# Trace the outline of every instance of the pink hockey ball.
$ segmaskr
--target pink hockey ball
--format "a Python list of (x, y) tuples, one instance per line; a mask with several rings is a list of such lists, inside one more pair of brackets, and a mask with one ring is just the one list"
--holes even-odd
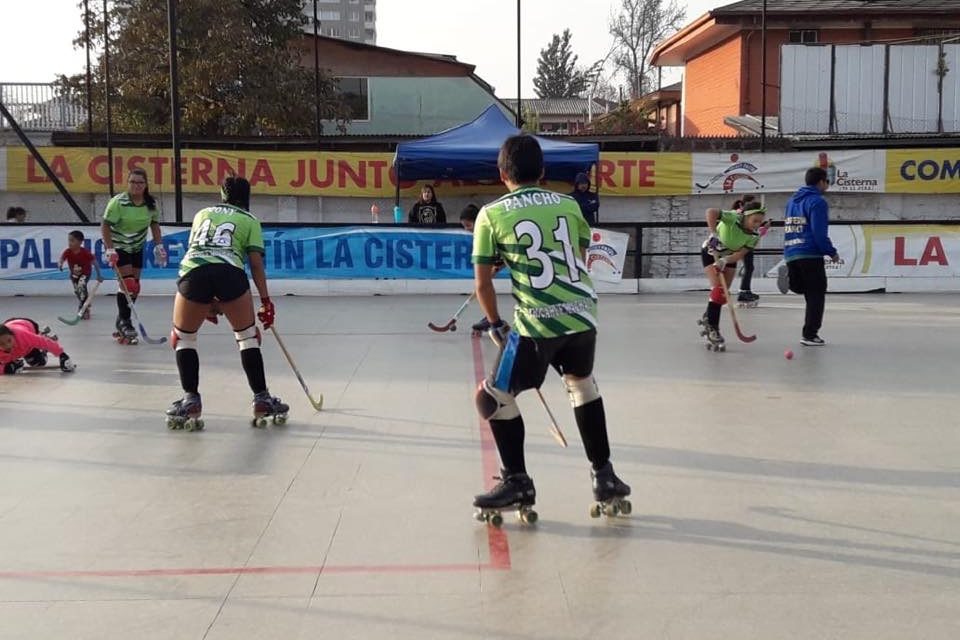
[(784, 357), (788, 360), (791, 360), (794, 356), (794, 354), (792, 350), (788, 349), (786, 349), (784, 353)]

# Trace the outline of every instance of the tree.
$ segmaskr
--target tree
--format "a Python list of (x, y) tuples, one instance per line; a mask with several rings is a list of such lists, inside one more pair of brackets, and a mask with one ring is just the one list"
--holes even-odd
[(534, 80), (534, 87), (539, 98), (568, 98), (577, 97), (584, 93), (587, 87), (587, 79), (585, 71), (577, 67), (578, 56), (574, 54), (570, 43), (572, 35), (569, 29), (565, 29), (562, 35), (554, 34), (551, 41), (545, 49), (541, 49), (537, 65), (537, 75)]
[[(313, 69), (302, 67), (294, 43), (305, 35), (301, 0), (192, 0), (178, 3), (178, 58), (182, 129), (185, 134), (208, 137), (223, 135), (306, 135), (315, 133), (315, 90)], [(169, 58), (167, 0), (114, 0), (109, 10), (111, 105), (114, 129), (125, 132), (154, 133), (170, 131)], [(99, 49), (91, 90), (95, 122), (101, 129), (105, 120), (104, 95), (103, 10), (91, 8), (91, 46)], [(348, 112), (338, 93), (336, 83), (327, 73), (321, 73), (321, 115), (342, 125)], [(59, 82), (73, 99), (81, 103), (86, 90), (84, 74), (69, 77), (61, 76)], [(84, 46), (84, 31), (73, 43), (78, 47)]]
[(615, 109), (594, 119), (588, 129), (591, 133), (619, 135), (646, 133), (652, 133), (656, 131), (653, 113), (653, 107), (642, 100), (624, 101), (617, 109)]
[(676, 0), (621, 0), (620, 14), (610, 17), (609, 30), (614, 39), (614, 63), (627, 79), (632, 98), (640, 97), (648, 91), (650, 85), (649, 78), (650, 71), (647, 61), (654, 47), (662, 40), (679, 29), (685, 17), (685, 10), (679, 7)]

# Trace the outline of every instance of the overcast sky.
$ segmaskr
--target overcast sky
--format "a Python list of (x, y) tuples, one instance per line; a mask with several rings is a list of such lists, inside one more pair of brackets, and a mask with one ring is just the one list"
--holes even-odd
[[(460, 60), (476, 65), (478, 75), (494, 86), (499, 97), (513, 97), (516, 93), (516, 0), (377, 0), (378, 44), (394, 48), (456, 55)], [(83, 24), (77, 0), (2, 0), (3, 6), (0, 10), (0, 82), (51, 82), (58, 73), (76, 73), (84, 68), (83, 50), (74, 50), (71, 42)], [(588, 64), (604, 57), (609, 50), (611, 42), (607, 26), (610, 14), (621, 0), (522, 0), (522, 75), (524, 96), (532, 96), (537, 56), (553, 35), (569, 27), (573, 34), (573, 46), (581, 61)], [(687, 20), (695, 18), (713, 7), (728, 4), (734, 0), (679, 0), (687, 9)]]

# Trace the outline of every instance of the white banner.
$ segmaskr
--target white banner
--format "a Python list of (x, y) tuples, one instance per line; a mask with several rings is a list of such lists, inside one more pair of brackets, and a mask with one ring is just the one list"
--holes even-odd
[(833, 191), (879, 193), (885, 191), (886, 155), (885, 150), (853, 150), (849, 151), (773, 153), (735, 153), (715, 154), (693, 153), (692, 194), (712, 194), (793, 192), (803, 185), (805, 171), (813, 166), (826, 169)]
[[(834, 225), (829, 228), (829, 235), (841, 258), (837, 265), (827, 260), (827, 276), (834, 277), (939, 278), (960, 276), (960, 226), (954, 225)], [(767, 275), (774, 278), (778, 272), (775, 266)]]
[(592, 278), (599, 281), (612, 282), (619, 282), (622, 278), (629, 239), (630, 235), (601, 229), (591, 229), (591, 243), (587, 251), (587, 266)]

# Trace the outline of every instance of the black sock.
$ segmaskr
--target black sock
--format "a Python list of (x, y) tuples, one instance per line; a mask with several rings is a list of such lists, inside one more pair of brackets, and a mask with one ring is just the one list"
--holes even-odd
[(522, 416), (505, 420), (491, 419), (489, 423), (496, 443), (503, 467), (509, 474), (520, 473), (526, 473), (524, 451), (525, 428)]
[(119, 317), (124, 320), (130, 320), (131, 314), (130, 308), (125, 295), (121, 292), (118, 292), (116, 298), (117, 296), (117, 304), (119, 313)]
[(713, 327), (719, 327), (719, 324), (722, 307), (721, 305), (712, 301), (708, 303), (707, 312), (708, 324)]
[(176, 351), (176, 360), (182, 387), (185, 392), (197, 394), (199, 383), (199, 368), (200, 364), (197, 350), (193, 349), (181, 349)]
[(587, 457), (595, 470), (598, 470), (609, 462), (610, 452), (603, 402), (601, 397), (586, 404), (574, 408), (575, 417)]
[(254, 394), (256, 394), (267, 390), (265, 379), (264, 365), (260, 348), (251, 348), (240, 351), (242, 365), (248, 380), (249, 385)]

